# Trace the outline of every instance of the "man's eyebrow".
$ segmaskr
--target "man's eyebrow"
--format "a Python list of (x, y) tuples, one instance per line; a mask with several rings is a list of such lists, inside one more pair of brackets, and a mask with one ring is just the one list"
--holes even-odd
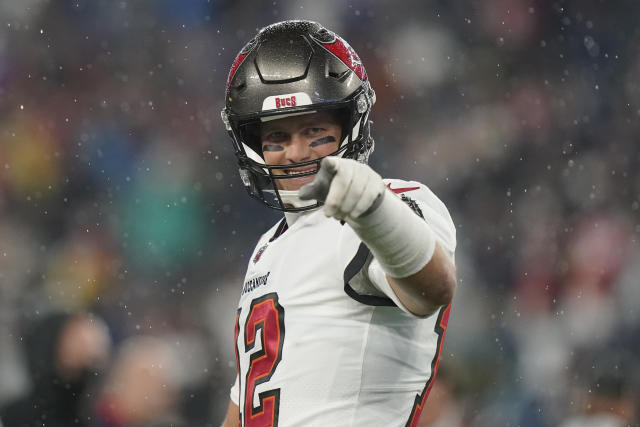
[(266, 135), (270, 133), (277, 132), (285, 132), (281, 129), (276, 127), (272, 128), (264, 128), (260, 130), (260, 134), (262, 135)]

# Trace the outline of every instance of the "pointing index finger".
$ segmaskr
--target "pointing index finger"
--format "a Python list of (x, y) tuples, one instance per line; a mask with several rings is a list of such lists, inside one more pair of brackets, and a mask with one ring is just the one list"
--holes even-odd
[(304, 200), (314, 199), (323, 203), (327, 196), (333, 178), (337, 171), (337, 162), (332, 158), (327, 157), (321, 161), (320, 168), (312, 182), (301, 187), (298, 194), (301, 199)]

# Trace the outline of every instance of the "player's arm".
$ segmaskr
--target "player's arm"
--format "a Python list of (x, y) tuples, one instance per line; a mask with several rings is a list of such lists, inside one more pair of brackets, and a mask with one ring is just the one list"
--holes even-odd
[(239, 407), (234, 402), (230, 400), (226, 417), (221, 426), (222, 427), (239, 427)]
[(368, 166), (350, 159), (328, 157), (322, 160), (321, 167), (313, 182), (300, 188), (300, 197), (324, 200), (324, 214), (348, 223), (372, 252), (386, 274), (387, 282), (400, 302), (412, 313), (419, 316), (427, 316), (451, 301), (456, 285), (455, 266), (438, 241), (431, 227), (402, 201), (386, 188), (380, 176)]
[(386, 273), (387, 281), (398, 298), (411, 313), (420, 316), (427, 316), (434, 312), (440, 307), (450, 303), (456, 287), (456, 271), (454, 265), (439, 243), (436, 243), (433, 255), (426, 265), (417, 272), (406, 277), (395, 278)]

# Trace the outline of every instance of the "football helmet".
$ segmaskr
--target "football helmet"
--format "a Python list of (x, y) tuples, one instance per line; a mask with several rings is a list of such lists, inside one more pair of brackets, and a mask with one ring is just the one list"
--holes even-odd
[[(316, 173), (321, 159), (287, 165), (267, 165), (263, 157), (260, 136), (260, 124), (269, 120), (327, 110), (332, 110), (342, 126), (342, 137), (336, 152), (329, 154), (358, 160), (366, 164), (374, 146), (370, 131), (369, 113), (375, 101), (375, 93), (371, 87), (364, 67), (355, 51), (339, 36), (314, 21), (293, 20), (275, 23), (262, 29), (242, 48), (231, 66), (226, 85), (225, 106), (221, 113), (225, 127), (232, 139), (241, 179), (249, 194), (272, 208), (284, 211), (301, 211), (319, 207), (318, 201), (303, 201), (297, 197), (297, 191), (278, 189), (277, 181)], [(309, 166), (313, 164), (317, 167), (296, 176), (273, 173), (278, 170)]]

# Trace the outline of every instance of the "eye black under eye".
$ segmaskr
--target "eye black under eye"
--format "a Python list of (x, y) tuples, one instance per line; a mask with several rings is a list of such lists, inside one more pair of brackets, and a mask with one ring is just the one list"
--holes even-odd
[(285, 148), (280, 145), (274, 144), (264, 144), (262, 147), (262, 151), (265, 152), (272, 152), (283, 151), (284, 149)]
[(334, 137), (329, 135), (329, 136), (322, 137), (313, 141), (308, 145), (311, 147), (315, 147), (337, 141)]

